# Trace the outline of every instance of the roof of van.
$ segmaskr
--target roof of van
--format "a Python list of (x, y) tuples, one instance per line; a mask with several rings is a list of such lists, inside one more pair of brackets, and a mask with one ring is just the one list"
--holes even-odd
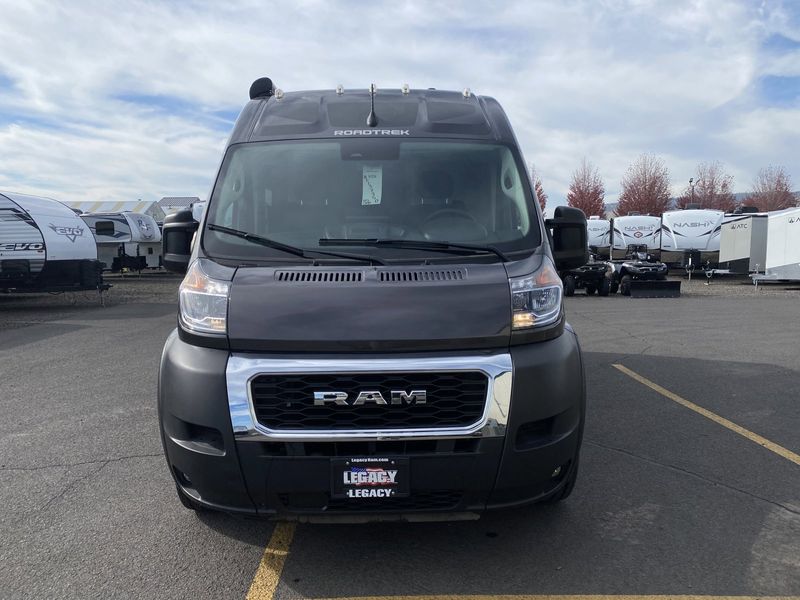
[(251, 100), (245, 107), (239, 117), (229, 143), (267, 140), (346, 137), (449, 138), (480, 139), (515, 143), (514, 136), (505, 113), (497, 101), (490, 97), (478, 96), (465, 92), (422, 90), (378, 89), (374, 96), (374, 110), (378, 124), (372, 128), (366, 124), (371, 107), (370, 91), (333, 90), (300, 91)]

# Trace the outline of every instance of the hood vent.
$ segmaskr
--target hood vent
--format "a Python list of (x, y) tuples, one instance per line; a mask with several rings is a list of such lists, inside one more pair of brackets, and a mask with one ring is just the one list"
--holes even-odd
[(306, 271), (292, 270), (290, 271), (277, 271), (275, 276), (278, 281), (294, 283), (351, 283), (360, 282), (364, 279), (362, 271)]
[(431, 269), (429, 270), (405, 270), (399, 271), (385, 270), (379, 272), (379, 281), (388, 283), (401, 282), (426, 282), (449, 281), (463, 280), (467, 277), (465, 269)]

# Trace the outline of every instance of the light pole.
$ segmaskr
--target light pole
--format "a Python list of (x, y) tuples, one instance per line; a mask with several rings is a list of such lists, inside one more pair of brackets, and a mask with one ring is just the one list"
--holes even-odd
[(689, 181), (690, 193), (690, 203), (694, 205), (695, 191), (695, 186), (702, 181), (700, 180), (694, 181), (694, 179), (690, 177)]

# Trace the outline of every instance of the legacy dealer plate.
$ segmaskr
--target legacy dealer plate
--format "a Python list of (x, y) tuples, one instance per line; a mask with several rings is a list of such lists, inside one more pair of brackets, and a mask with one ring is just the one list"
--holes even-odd
[(409, 460), (405, 458), (371, 458), (362, 458), (338, 459), (332, 461), (332, 498), (360, 499), (383, 499), (409, 496)]

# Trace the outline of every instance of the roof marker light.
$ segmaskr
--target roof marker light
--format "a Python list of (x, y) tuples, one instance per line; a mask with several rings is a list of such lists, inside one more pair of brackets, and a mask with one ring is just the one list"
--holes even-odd
[(283, 99), (284, 95), (284, 93), (282, 89), (276, 89), (274, 93), (275, 98), (278, 100), (279, 100)]
[(340, 96), (343, 95), (344, 90), (343, 85), (339, 84), (336, 88), (336, 94)]
[(472, 94), (470, 88), (469, 89), (468, 87), (463, 90), (463, 95), (466, 99), (467, 98), (471, 97)]
[(410, 89), (409, 84), (405, 83), (404, 85), (403, 83), (401, 90), (403, 95), (407, 95), (410, 93)]

